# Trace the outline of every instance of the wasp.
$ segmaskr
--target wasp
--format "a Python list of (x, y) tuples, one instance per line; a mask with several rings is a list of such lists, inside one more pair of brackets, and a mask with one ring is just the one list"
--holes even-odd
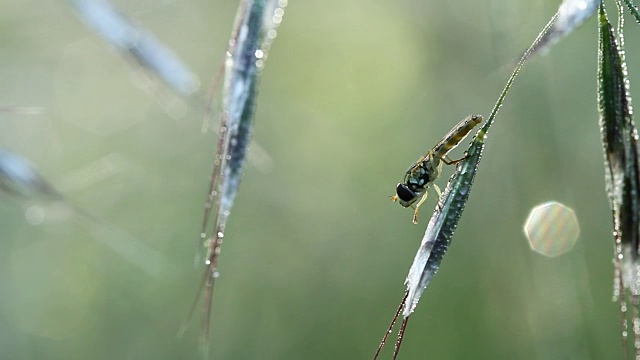
[[(439, 177), (443, 164), (453, 165), (463, 161), (466, 157), (461, 158), (457, 160), (452, 160), (448, 155), (468, 134), (473, 128), (482, 122), (483, 118), (481, 115), (469, 115), (462, 120), (439, 141), (427, 154), (423, 156), (413, 165), (407, 170), (403, 181), (397, 184), (396, 189), (396, 195), (391, 197), (392, 201), (397, 201), (404, 207), (414, 207), (413, 223), (417, 225), (418, 209), (426, 200), (428, 195), (427, 188), (432, 185), (439, 197), (441, 197), (441, 192), (438, 186), (434, 182)], [(419, 202), (414, 206), (415, 201)]]

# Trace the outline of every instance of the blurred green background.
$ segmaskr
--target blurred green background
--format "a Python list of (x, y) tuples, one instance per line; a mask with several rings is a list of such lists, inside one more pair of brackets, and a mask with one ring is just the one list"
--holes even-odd
[[(558, 2), (494, 0), (426, 1), (290, 1), (262, 76), (254, 138), (271, 159), (248, 164), (223, 247), (214, 300), (212, 350), (215, 359), (371, 359), (402, 296), (404, 280), (435, 203), (434, 197), (423, 206), (419, 226), (411, 224), (411, 212), (388, 200), (408, 166), (438, 141), (458, 120), (471, 113), (488, 115), (508, 76), (508, 65), (526, 48), (557, 8)], [(202, 100), (225, 51), (237, 3), (217, 1), (115, 1), (116, 5), (179, 54), (201, 79), (201, 92), (169, 113), (162, 98), (144, 89), (130, 64), (81, 23), (68, 1), (1, 0), (0, 7), (0, 105), (39, 106), (42, 115), (0, 114), (0, 145), (29, 158), (51, 182), (73, 202), (107, 220), (107, 226), (76, 215), (31, 226), (25, 215), (33, 203), (18, 202), (5, 195), (0, 203), (0, 359), (198, 359), (199, 313), (182, 339), (176, 336), (197, 290), (202, 270), (193, 264), (216, 135), (202, 132)], [(620, 359), (619, 308), (612, 300), (612, 238), (596, 112), (597, 21), (593, 18), (545, 55), (530, 62), (514, 85), (491, 133), (469, 202), (439, 274), (426, 291), (407, 329), (401, 359)], [(531, 251), (522, 230), (531, 207), (553, 199), (575, 209), (582, 230), (575, 248), (560, 257), (548, 258)], [(632, 86), (639, 58), (638, 27), (630, 20), (627, 40)], [(136, 257), (124, 258), (112, 250), (115, 244), (137, 244)], [(448, 168), (438, 183), (443, 188), (452, 170)], [(152, 262), (155, 271), (143, 271)], [(390, 358), (391, 345), (382, 356)]]

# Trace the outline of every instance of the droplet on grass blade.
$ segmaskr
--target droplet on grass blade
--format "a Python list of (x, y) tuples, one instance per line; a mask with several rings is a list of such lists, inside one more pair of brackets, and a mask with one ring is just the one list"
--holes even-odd
[(537, 206), (532, 209), (525, 223), (524, 230), (531, 248), (535, 251), (543, 255), (551, 257), (558, 256), (571, 250), (574, 246), (580, 233), (580, 229), (577, 218), (573, 210), (558, 202), (551, 201)]

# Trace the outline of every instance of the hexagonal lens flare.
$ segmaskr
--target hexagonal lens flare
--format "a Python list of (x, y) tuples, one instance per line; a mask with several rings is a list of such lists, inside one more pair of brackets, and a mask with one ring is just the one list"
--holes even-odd
[(570, 208), (558, 202), (552, 201), (537, 206), (532, 209), (525, 223), (524, 230), (530, 245), (533, 250), (543, 255), (551, 257), (560, 255), (572, 249), (575, 244), (580, 232), (578, 221), (574, 211)]

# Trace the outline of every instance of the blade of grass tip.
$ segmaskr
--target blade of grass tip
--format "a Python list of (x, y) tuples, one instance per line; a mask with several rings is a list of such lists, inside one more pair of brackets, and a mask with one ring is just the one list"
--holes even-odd
[(564, 0), (559, 7), (558, 10), (552, 19), (553, 24), (539, 41), (535, 48), (531, 50), (531, 55), (535, 55), (547, 52), (553, 44), (557, 43), (562, 38), (570, 33), (581, 25), (596, 12), (600, 0)]
[(631, 0), (624, 0), (624, 2), (627, 6), (631, 13), (635, 18), (637, 23), (640, 24), (640, 14), (638, 11), (638, 9), (634, 2)]
[(408, 295), (408, 291), (405, 291), (405, 293), (396, 312), (388, 329), (385, 333), (375, 354), (373, 360), (377, 360), (378, 357), (387, 340), (389, 335), (392, 333), (394, 325), (402, 310), (405, 304)]

